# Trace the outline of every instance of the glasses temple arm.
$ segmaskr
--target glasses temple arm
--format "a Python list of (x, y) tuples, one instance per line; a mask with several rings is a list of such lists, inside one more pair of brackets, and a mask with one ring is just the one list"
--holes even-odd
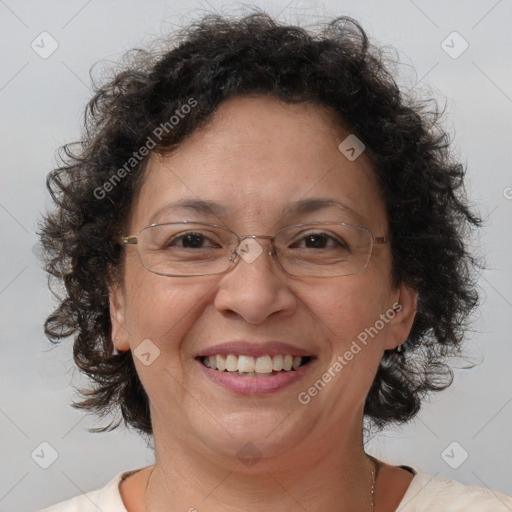
[(121, 236), (121, 241), (123, 245), (130, 244), (137, 244), (138, 242), (137, 236)]

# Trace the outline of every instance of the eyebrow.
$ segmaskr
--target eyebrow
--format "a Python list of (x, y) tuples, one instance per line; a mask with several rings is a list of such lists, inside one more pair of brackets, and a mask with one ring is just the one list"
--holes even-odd
[(340, 201), (328, 198), (305, 198), (292, 203), (285, 208), (284, 215), (302, 215), (315, 212), (319, 210), (331, 207), (335, 207), (340, 209), (343, 211), (351, 213), (360, 216), (355, 211)]
[[(168, 203), (154, 213), (151, 218), (154, 219), (163, 213), (169, 210), (189, 210), (206, 215), (222, 216), (227, 214), (228, 210), (219, 203), (214, 201), (191, 198), (182, 199)], [(291, 203), (284, 208), (283, 216), (303, 215), (315, 212), (326, 208), (335, 207), (360, 218), (360, 215), (351, 208), (337, 200), (329, 198), (306, 198)]]
[(189, 210), (206, 215), (211, 215), (220, 216), (226, 214), (226, 209), (221, 205), (213, 201), (189, 198), (190, 199), (182, 199), (168, 203), (154, 213), (151, 217), (152, 221), (161, 214), (170, 210)]

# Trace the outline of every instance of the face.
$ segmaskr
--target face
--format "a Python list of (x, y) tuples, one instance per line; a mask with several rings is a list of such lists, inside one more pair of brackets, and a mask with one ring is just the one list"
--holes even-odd
[[(406, 339), (414, 316), (414, 294), (409, 289), (392, 287), (390, 244), (375, 244), (369, 265), (363, 272), (349, 276), (328, 278), (304, 278), (287, 275), (268, 253), (268, 240), (258, 239), (264, 250), (252, 263), (241, 258), (232, 270), (222, 275), (203, 277), (167, 277), (151, 273), (142, 266), (135, 245), (126, 246), (122, 284), (110, 291), (113, 337), (117, 336), (116, 349), (134, 351), (146, 339), (145, 361), (133, 357), (142, 383), (150, 399), (156, 450), (160, 443), (176, 443), (202, 455), (233, 458), (248, 441), (256, 446), (263, 461), (275, 461), (278, 454), (288, 454), (287, 461), (316, 456), (350, 438), (359, 440), (364, 402), (384, 350), (396, 347)], [(311, 222), (343, 221), (367, 227), (377, 236), (387, 235), (387, 218), (372, 165), (364, 153), (351, 162), (337, 147), (350, 134), (329, 111), (316, 105), (287, 105), (276, 99), (261, 96), (230, 99), (218, 108), (209, 124), (193, 134), (170, 155), (150, 158), (142, 185), (133, 204), (127, 236), (133, 235), (149, 224), (187, 220), (224, 225), (238, 234), (272, 235), (285, 226)], [(205, 367), (202, 355), (227, 354), (264, 357), (278, 355), (307, 356), (309, 362), (294, 372), (285, 370), (261, 377), (235, 376)], [(295, 202), (314, 198), (336, 201), (342, 206), (326, 206), (307, 212), (292, 211)], [(216, 212), (189, 207), (168, 207), (169, 203), (184, 199), (210, 201), (221, 206)]]

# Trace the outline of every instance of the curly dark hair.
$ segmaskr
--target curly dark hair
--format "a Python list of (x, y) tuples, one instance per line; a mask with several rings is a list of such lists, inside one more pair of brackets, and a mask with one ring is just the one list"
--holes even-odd
[[(405, 284), (418, 292), (417, 314), (403, 353), (385, 351), (366, 401), (364, 413), (378, 428), (412, 419), (426, 394), (448, 388), (454, 377), (446, 358), (459, 354), (469, 315), (479, 302), (475, 286), (478, 263), (463, 240), (471, 228), (481, 225), (481, 219), (471, 211), (463, 189), (464, 166), (453, 157), (450, 138), (441, 125), (442, 113), (433, 100), (422, 101), (402, 92), (388, 70), (382, 51), (372, 46), (358, 22), (343, 16), (318, 27), (316, 31), (285, 25), (258, 11), (237, 19), (208, 15), (148, 50), (132, 50), (104, 84), (96, 87), (85, 111), (85, 130), (81, 141), (61, 147), (61, 166), (49, 173), (46, 183), (56, 207), (43, 218), (40, 229), (50, 284), (63, 283), (65, 291), (55, 311), (45, 321), (45, 333), (53, 343), (74, 335), (74, 359), (79, 369), (89, 377), (91, 383), (74, 406), (104, 415), (114, 412), (122, 414), (98, 431), (115, 429), (121, 422), (149, 435), (152, 431), (148, 398), (137, 375), (131, 353), (113, 352), (107, 287), (119, 280), (124, 252), (119, 242), (150, 153), (167, 154), (207, 121), (223, 101), (234, 96), (264, 94), (292, 103), (305, 102), (328, 107), (364, 143), (377, 175), (388, 214), (391, 243), (393, 284)], [(193, 98), (195, 103), (172, 129), (159, 130)], [(152, 139), (154, 146), (142, 159), (138, 151)]]

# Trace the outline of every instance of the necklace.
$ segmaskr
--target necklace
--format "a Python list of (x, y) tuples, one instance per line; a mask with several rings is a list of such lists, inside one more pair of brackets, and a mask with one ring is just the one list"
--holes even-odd
[[(374, 500), (376, 481), (379, 468), (378, 462), (372, 455), (368, 455), (372, 465), (372, 484), (370, 494), (371, 512), (374, 512)], [(149, 482), (154, 470), (154, 465), (150, 473), (146, 484), (145, 495), (145, 502), (147, 498), (147, 494), (149, 486)], [(146, 510), (147, 508), (147, 501), (146, 503)]]
[(372, 464), (372, 485), (370, 494), (371, 510), (373, 512), (374, 512), (374, 502), (375, 488), (378, 470), (379, 468), (378, 461), (373, 457), (369, 455), (370, 456), (368, 456)]

